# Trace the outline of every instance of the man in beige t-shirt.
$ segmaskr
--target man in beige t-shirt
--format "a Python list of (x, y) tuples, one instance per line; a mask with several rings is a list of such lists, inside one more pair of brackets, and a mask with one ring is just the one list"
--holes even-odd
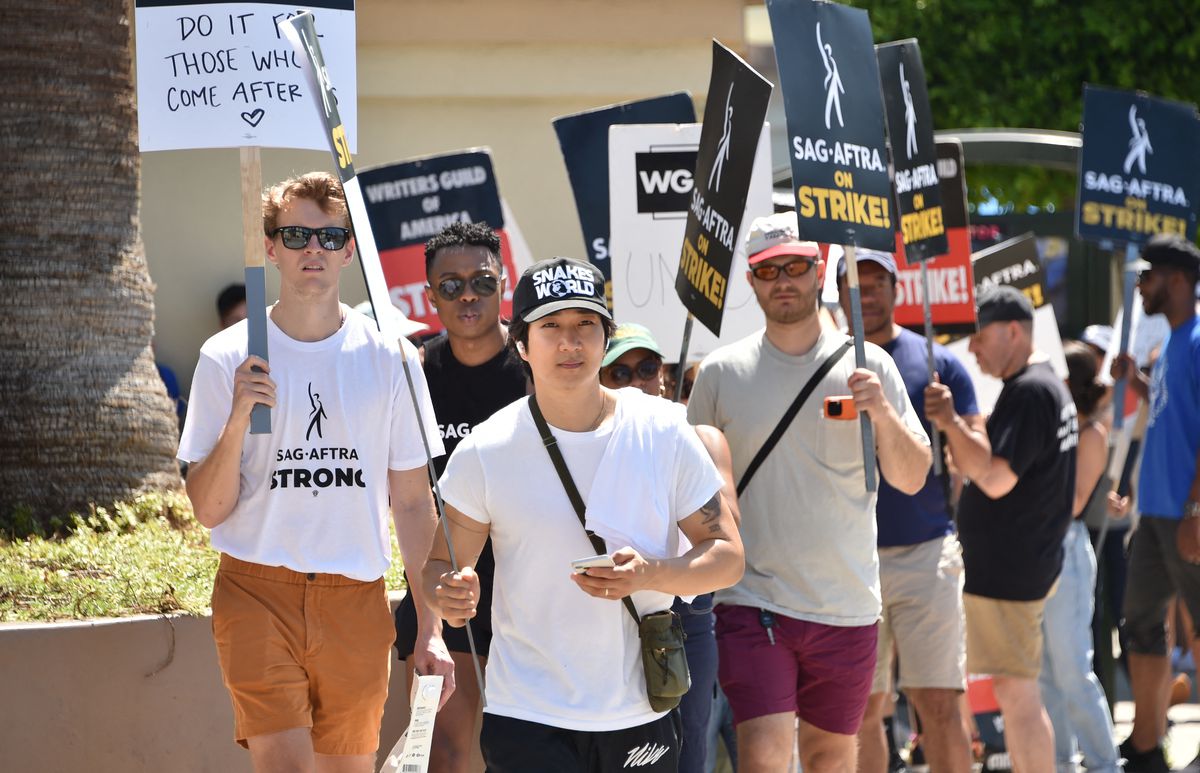
[(738, 584), (717, 594), (717, 630), (721, 684), (730, 701), (738, 734), (740, 771), (784, 771), (792, 753), (794, 718), (800, 717), (801, 766), (810, 773), (855, 767), (855, 738), (871, 687), (880, 606), (874, 494), (866, 492), (859, 421), (823, 417), (825, 397), (846, 396), (844, 412), (865, 414), (873, 424), (880, 469), (894, 486), (911, 494), (923, 485), (931, 460), (928, 443), (894, 363), (880, 348), (867, 344), (867, 368), (855, 368), (853, 356), (844, 350), (845, 336), (822, 327), (816, 309), (824, 268), (816, 243), (800, 241), (794, 213), (781, 213), (753, 221), (748, 241), (749, 281), (768, 321), (764, 330), (714, 352), (701, 365), (689, 405), (689, 421), (721, 428), (729, 440), (738, 487), (750, 463), (806, 382), (830, 356), (835, 361), (739, 497), (746, 557), (746, 574)]

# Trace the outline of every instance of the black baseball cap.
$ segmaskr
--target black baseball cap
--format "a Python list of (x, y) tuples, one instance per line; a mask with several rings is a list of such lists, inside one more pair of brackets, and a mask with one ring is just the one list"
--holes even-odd
[(522, 273), (513, 294), (513, 317), (528, 323), (560, 310), (575, 308), (595, 312), (608, 319), (613, 319), (605, 299), (605, 280), (603, 274), (589, 263), (569, 258), (557, 257), (533, 264)]
[(991, 285), (977, 294), (978, 326), (981, 328), (993, 322), (1004, 321), (1031, 321), (1033, 317), (1033, 306), (1023, 292), (1009, 285)]
[(1142, 249), (1141, 259), (1135, 266), (1137, 270), (1141, 270), (1159, 266), (1200, 272), (1200, 251), (1195, 244), (1180, 235), (1163, 233), (1153, 236)]

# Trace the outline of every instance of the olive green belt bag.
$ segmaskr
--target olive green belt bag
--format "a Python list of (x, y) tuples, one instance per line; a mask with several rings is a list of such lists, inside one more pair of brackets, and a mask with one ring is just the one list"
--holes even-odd
[[(684, 647), (685, 636), (680, 616), (671, 609), (642, 616), (638, 622), (642, 660), (649, 702), (653, 709), (660, 712), (674, 709), (690, 688), (691, 680)], [(632, 615), (638, 619), (627, 596), (624, 600)]]
[[(675, 708), (689, 689), (691, 682), (684, 646), (685, 635), (679, 615), (669, 609), (639, 617), (630, 597), (626, 596), (621, 600), (634, 621), (639, 633), (641, 654), (649, 703), (654, 711), (665, 712)], [(597, 554), (604, 554), (608, 552), (603, 539), (586, 528), (585, 506), (546, 422), (537, 404), (535, 395), (529, 399), (530, 410), (545, 446), (580, 521)]]

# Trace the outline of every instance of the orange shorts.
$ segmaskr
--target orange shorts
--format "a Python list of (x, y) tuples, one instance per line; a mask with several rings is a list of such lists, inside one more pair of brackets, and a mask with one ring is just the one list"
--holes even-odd
[(391, 648), (395, 632), (383, 578), (367, 583), (334, 574), (306, 574), (283, 568), (253, 564), (222, 554), (212, 596), (212, 623), (223, 679), (231, 695), (235, 718), (235, 740), (246, 747), (248, 738), (295, 728), (310, 727), (315, 752), (330, 755), (356, 755), (376, 753), (389, 676)]

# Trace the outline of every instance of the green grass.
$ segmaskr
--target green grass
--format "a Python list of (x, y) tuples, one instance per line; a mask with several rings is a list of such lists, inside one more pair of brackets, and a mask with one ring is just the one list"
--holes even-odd
[[(210, 546), (208, 530), (193, 520), (185, 498), (177, 494), (148, 494), (110, 510), (95, 508), (86, 516), (75, 516), (72, 533), (66, 536), (0, 540), (0, 622), (64, 620), (179, 612), (196, 615), (207, 613), (219, 555)], [(397, 559), (385, 577), (388, 589), (396, 590), (404, 587), (397, 553)]]

